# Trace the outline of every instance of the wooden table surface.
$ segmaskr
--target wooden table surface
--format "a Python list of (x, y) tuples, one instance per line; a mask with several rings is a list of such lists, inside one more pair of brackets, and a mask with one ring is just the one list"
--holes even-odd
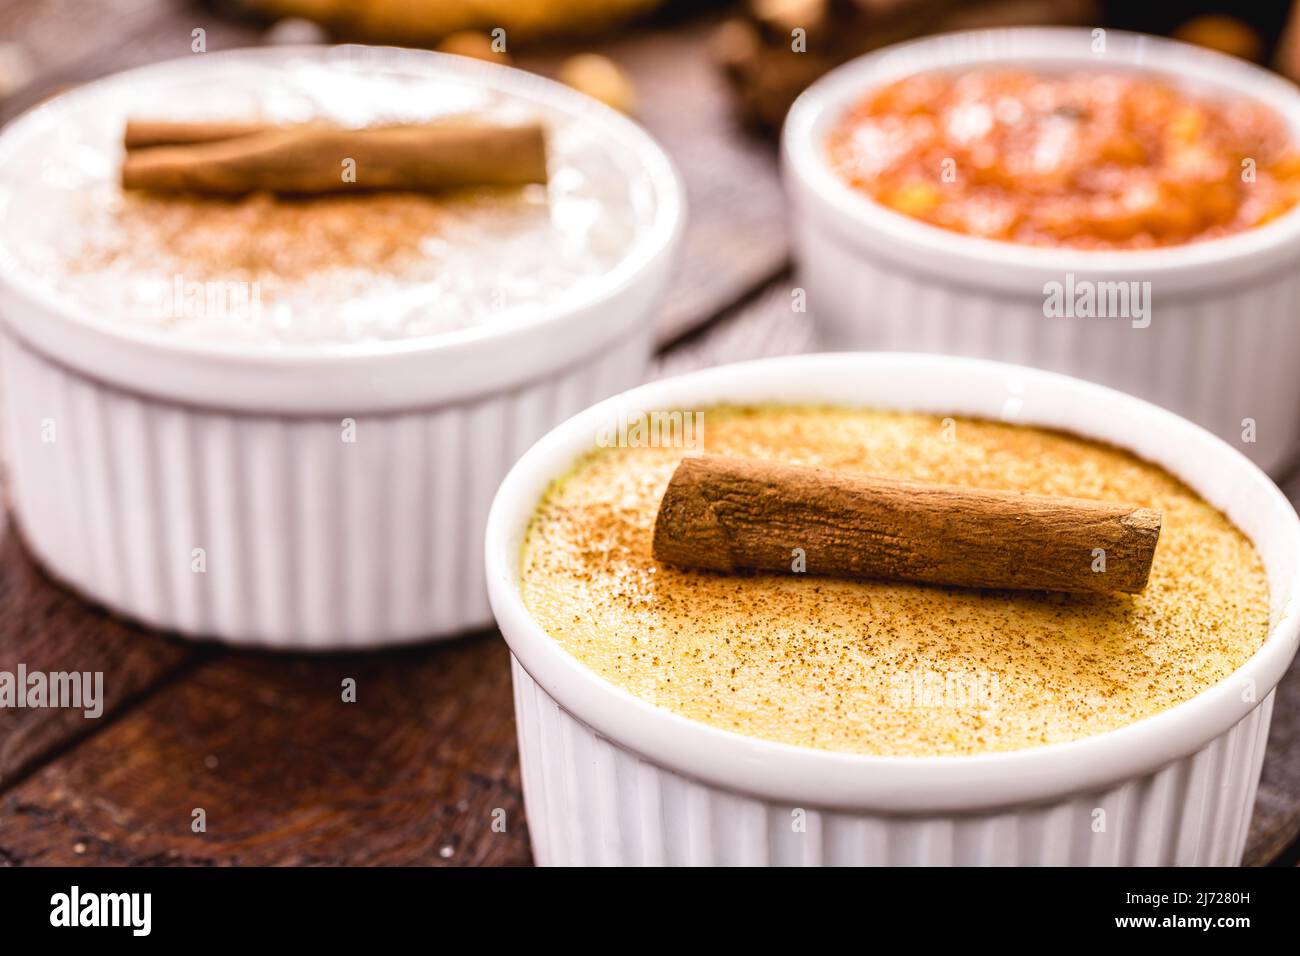
[[(121, 622), (53, 583), (31, 561), (7, 523), (0, 526), (0, 669), (104, 671), (105, 715), (89, 721), (78, 711), (0, 709), (0, 864), (529, 864), (531, 860), (519, 778), (507, 649), (495, 630), (401, 651), (319, 656), (248, 653), (186, 642)], [(689, 20), (649, 26), (598, 47), (632, 72), (641, 98), (638, 116), (672, 153), (688, 186), (691, 219), (680, 267), (657, 321), (663, 346), (651, 374), (658, 376), (727, 361), (809, 350), (813, 340), (806, 315), (790, 310), (792, 280), (772, 144), (750, 138), (733, 125), (725, 91), (707, 56), (712, 21)], [(260, 28), (180, 0), (0, 0), (0, 38), (20, 43), (36, 65), (36, 79), (0, 106), (0, 121), (61, 88), (135, 64), (190, 54), (191, 30), (204, 27), (209, 51), (261, 43)], [(1300, 668), (1294, 668), (1279, 693), (1246, 861), (1296, 863), (1300, 818)], [(517, 57), (519, 65), (550, 72), (565, 50)], [(339, 688), (346, 677), (356, 679), (357, 702), (343, 704)], [(191, 831), (199, 807), (206, 816), (206, 832)], [(505, 810), (506, 832), (492, 826), (496, 810)], [(1300, 498), (1300, 479), (1287, 490)]]

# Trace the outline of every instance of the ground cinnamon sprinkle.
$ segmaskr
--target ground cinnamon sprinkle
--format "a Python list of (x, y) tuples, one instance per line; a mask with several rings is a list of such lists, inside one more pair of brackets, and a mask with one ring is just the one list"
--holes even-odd
[(381, 194), (300, 200), (276, 198), (264, 193), (232, 200), (164, 195), (129, 195), (122, 198), (111, 230), (92, 235), (75, 267), (86, 271), (120, 265), (139, 271), (201, 275), (207, 280), (297, 282), (332, 269), (349, 268), (394, 272), (422, 269), (434, 275), (437, 266), (422, 250), (421, 243), (436, 237), (447, 212), (435, 198), (412, 194)]
[[(60, 251), (61, 282), (71, 293), (88, 298), (98, 290), (102, 308), (148, 327), (182, 330), (227, 342), (253, 342), (274, 347), (408, 338), (474, 326), (545, 298), (546, 289), (578, 286), (598, 259), (567, 247), (547, 275), (535, 265), (561, 244), (550, 224), (551, 210), (544, 187), (524, 190), (474, 189), (448, 195), (390, 192), (288, 199), (260, 193), (234, 199), (127, 192), (89, 209), (70, 248)], [(259, 313), (249, 316), (236, 309), (191, 310), (182, 316), (159, 307), (158, 299), (182, 282), (214, 287), (237, 283), (254, 292)], [(495, 248), (498, 261), (491, 271), (481, 269), (483, 256)]]
[(900, 755), (973, 754), (1065, 741), (1115, 728), (1181, 703), (1229, 675), (1263, 643), (1268, 629), (1268, 587), (1262, 563), (1251, 544), (1225, 517), (1164, 471), (1117, 449), (1046, 430), (960, 419), (951, 425), (927, 415), (806, 408), (729, 409), (706, 412), (706, 451), (929, 481), (1133, 502), (1164, 511), (1165, 523), (1147, 590), (1138, 595), (1083, 595), (974, 591), (891, 583), (687, 571), (656, 564), (649, 545), (658, 501), (683, 449), (628, 448), (597, 451), (548, 492), (526, 536), (521, 562), (523, 600), (538, 621), (565, 649), (605, 678), (650, 702), (718, 727), (776, 741), (831, 750)]

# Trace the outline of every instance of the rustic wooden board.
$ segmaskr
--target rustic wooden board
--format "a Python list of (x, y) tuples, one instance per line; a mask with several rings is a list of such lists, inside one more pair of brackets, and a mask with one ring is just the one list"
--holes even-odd
[[(0, 709), (0, 789), (10, 785), (44, 759), (110, 723), (114, 714), (138, 695), (177, 674), (199, 653), (190, 645), (143, 633), (89, 606), (69, 592), (52, 584), (24, 551), (6, 516), (0, 515), (0, 668), (12, 672), (22, 662), (31, 672), (72, 670), (98, 672), (105, 674), (103, 713), (99, 718), (87, 718), (82, 711), (35, 709)], [(6, 828), (0, 817), (0, 843)]]
[[(683, 28), (650, 30), (600, 46), (600, 51), (624, 66), (632, 76), (641, 98), (636, 117), (655, 135), (673, 159), (686, 186), (688, 201), (687, 228), (677, 270), (656, 323), (660, 343), (671, 341), (717, 313), (741, 301), (788, 266), (785, 207), (772, 143), (752, 137), (735, 126), (728, 93), (707, 49), (715, 27), (712, 21)], [(547, 72), (559, 57), (521, 58), (521, 62)]]
[[(507, 652), (495, 632), (399, 652), (315, 657), (237, 653), (187, 643), (118, 622), (50, 582), (23, 552), (10, 528), (0, 526), (0, 668), (104, 670), (108, 705), (99, 721), (60, 711), (0, 711), (0, 863), (381, 863), (518, 864), (530, 862), (519, 784)], [(652, 370), (654, 378), (728, 361), (809, 350), (814, 345), (807, 315), (793, 311), (782, 207), (770, 145), (751, 142), (731, 124), (723, 90), (705, 54), (712, 23), (646, 30), (600, 48), (630, 69), (642, 94), (641, 118), (675, 156), (693, 207), (682, 266), (660, 320), (660, 339), (677, 341)], [(134, 64), (188, 53), (191, 29), (204, 26), (211, 51), (258, 41), (256, 26), (223, 20), (209, 8), (168, 0), (0, 0), (0, 36), (24, 43), (42, 72), (37, 83), (0, 107), (2, 119), (58, 88)], [(1252, 863), (1292, 857), (1300, 824), (1300, 668), (1295, 668), (1280, 690), (1246, 861)], [(566, 51), (554, 50), (521, 58), (524, 65), (550, 71)], [(358, 681), (357, 703), (343, 703), (339, 686), (346, 676)], [(191, 830), (193, 809), (206, 811), (206, 833)]]
[(0, 0), (0, 38), (18, 44), (30, 59), (36, 75), (33, 81), (0, 103), (0, 121), (6, 121), (49, 96), (86, 81), (129, 67), (191, 54), (192, 31), (202, 28), (210, 51), (258, 44), (263, 33), (255, 26), (222, 18), (201, 5), (164, 0), (41, 0)]
[[(530, 863), (519, 782), (507, 650), (495, 632), (434, 647), (378, 654), (305, 658), (250, 654), (227, 655), (201, 663), (182, 680), (172, 681), (71, 751), (0, 795), (0, 861), (47, 865), (95, 864), (296, 865), (319, 864), (505, 865)], [(343, 679), (356, 680), (356, 703), (342, 701)], [(193, 832), (194, 810), (204, 810), (206, 832)]]

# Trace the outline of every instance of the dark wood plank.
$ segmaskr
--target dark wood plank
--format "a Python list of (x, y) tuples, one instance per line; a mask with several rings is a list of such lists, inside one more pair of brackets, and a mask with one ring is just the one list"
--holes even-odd
[(1269, 738), (1253, 816), (1243, 860), (1246, 865), (1266, 865), (1286, 854), (1289, 848), (1300, 848), (1300, 719), (1300, 658), (1292, 666), (1277, 689)]
[(0, 669), (14, 674), (21, 663), (31, 672), (87, 671), (103, 673), (103, 714), (96, 718), (87, 718), (82, 710), (0, 708), (0, 789), (5, 788), (50, 755), (110, 724), (114, 715), (145, 690), (178, 673), (199, 652), (193, 647), (155, 634), (139, 631), (88, 605), (47, 579), (23, 549), (4, 514), (0, 515)]
[[(679, 169), (688, 193), (688, 223), (681, 256), (669, 293), (656, 321), (659, 340), (666, 343), (699, 325), (702, 321), (746, 297), (787, 267), (788, 253), (785, 206), (772, 142), (752, 137), (737, 126), (729, 93), (709, 49), (717, 21), (707, 19), (683, 26), (652, 29), (600, 43), (598, 51), (624, 66), (635, 83), (639, 99), (636, 117), (660, 141)], [(520, 65), (551, 73), (560, 57), (554, 54), (520, 58)]]
[(80, 61), (96, 57), (111, 47), (123, 45), (124, 40), (150, 29), (175, 6), (174, 0), (97, 0), (93, 4), (81, 0), (0, 0), (0, 39), (20, 45), (39, 78), (51, 77), (71, 68)]
[[(187, 679), (167, 685), (101, 732), (0, 796), (0, 862), (35, 864), (354, 865), (418, 864), (503, 865), (530, 863), (518, 774), (508, 662), (505, 645), (495, 633), (439, 646), (379, 654), (304, 658), (238, 653), (202, 663)], [(357, 702), (343, 703), (340, 687), (345, 677), (356, 680)], [(193, 810), (206, 812), (206, 833), (192, 833)]]
[(0, 5), (0, 37), (19, 45), (36, 70), (34, 80), (0, 103), (0, 121), (6, 121), (39, 101), (78, 84), (123, 69), (159, 60), (192, 55), (192, 30), (203, 28), (208, 51), (258, 44), (262, 31), (252, 24), (223, 18), (204, 5), (176, 0), (97, 0), (91, 4), (80, 0), (8, 0)]
[(761, 358), (815, 351), (816, 344), (810, 317), (794, 309), (796, 283), (787, 270), (783, 270), (776, 278), (760, 287), (735, 308), (725, 310), (715, 322), (660, 354), (652, 365), (648, 378), (657, 379), (718, 365)]
[[(1291, 858), (1300, 860), (1300, 658), (1296, 659), (1277, 689), (1269, 740), (1245, 856), (1246, 863), (1263, 865), (1289, 853)], [(1300, 471), (1281, 482), (1281, 488), (1293, 504), (1300, 508)]]

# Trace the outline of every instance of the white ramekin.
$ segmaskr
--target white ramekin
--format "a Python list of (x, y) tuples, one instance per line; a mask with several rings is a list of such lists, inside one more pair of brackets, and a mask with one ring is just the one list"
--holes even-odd
[[(823, 347), (938, 352), (1013, 361), (1087, 378), (1156, 402), (1205, 426), (1273, 473), (1288, 462), (1300, 438), (1300, 382), (1290, 358), (1300, 350), (1300, 324), (1294, 320), (1294, 304), (1300, 296), (1300, 210), (1294, 210), (1271, 223), (1225, 239), (1158, 250), (1105, 252), (1036, 248), (960, 235), (895, 213), (842, 183), (825, 162), (825, 137), (847, 108), (869, 90), (915, 72), (1006, 64), (1049, 70), (1150, 69), (1190, 90), (1222, 93), (1263, 102), (1280, 114), (1300, 138), (1300, 93), (1293, 84), (1245, 62), (1178, 42), (1106, 30), (1103, 53), (1094, 53), (1095, 31), (1065, 28), (996, 30), (948, 34), (891, 47), (840, 67), (810, 87), (791, 108), (783, 132), (783, 163), (800, 277)], [(1123, 318), (1044, 317), (1045, 283), (1064, 282), (1068, 273), (1078, 281), (1150, 281), (1151, 323), (1144, 329)]]
[[(647, 385), (588, 409), (545, 436), (510, 470), (487, 521), (486, 568), (493, 611), (511, 649), (525, 800), (535, 856), (542, 864), (1237, 864), (1243, 850), (1265, 747), (1275, 687), (1296, 653), (1300, 618), (1300, 518), (1262, 471), (1221, 440), (1165, 410), (1103, 387), (1047, 372), (973, 359), (894, 353), (795, 356), (727, 366)], [(979, 756), (924, 758), (864, 756), (805, 749), (725, 732), (649, 704), (595, 675), (547, 636), (524, 608), (518, 586), (521, 539), (547, 485), (592, 446), (601, 424), (655, 409), (704, 409), (717, 402), (813, 402), (967, 415), (1054, 427), (1128, 448), (1171, 471), (1222, 510), (1251, 538), (1265, 563), (1271, 590), (1271, 633), (1262, 648), (1231, 677), (1181, 705), (1117, 730), (1065, 744)]]
[[(1, 398), (10, 501), (23, 539), (48, 571), (90, 598), (148, 625), (235, 643), (298, 649), (375, 646), (450, 634), (492, 622), (481, 574), (483, 527), (493, 491), (511, 463), (545, 430), (589, 404), (640, 381), (652, 350), (650, 310), (666, 282), (684, 217), (683, 190), (669, 160), (644, 131), (612, 110), (559, 84), (513, 69), (427, 52), (365, 47), (334, 47), (217, 52), (119, 74), (55, 99), (15, 121), (0, 137), (0, 167), (34, 134), (74, 118), (83, 99), (119, 83), (143, 89), (206, 70), (215, 82), (243, 63), (274, 64), (286, 56), (452, 77), (531, 100), (599, 127), (612, 156), (653, 195), (653, 215), (631, 252), (586, 295), (543, 304), (521, 321), (419, 339), (282, 354), (247, 346), (211, 347), (129, 327), (50, 295), (10, 259), (0, 254)], [(343, 441), (344, 418), (355, 421), (354, 442)]]

